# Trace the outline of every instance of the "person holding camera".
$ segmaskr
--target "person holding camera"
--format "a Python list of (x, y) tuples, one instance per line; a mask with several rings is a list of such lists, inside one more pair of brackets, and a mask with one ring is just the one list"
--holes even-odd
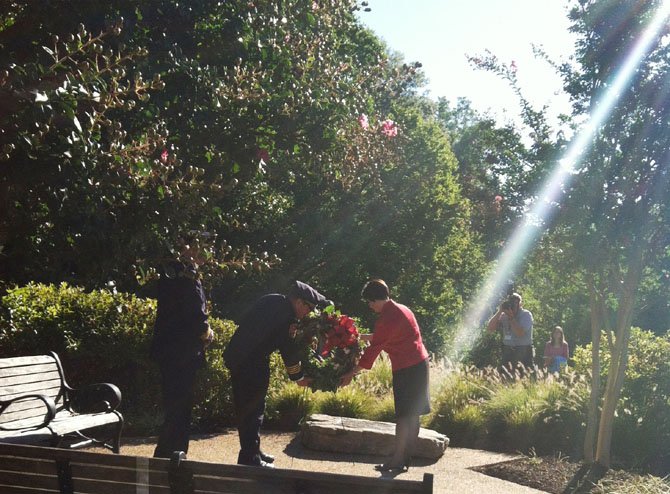
[(500, 330), (502, 334), (502, 365), (512, 371), (520, 364), (527, 368), (533, 368), (534, 364), (533, 333), (533, 318), (532, 313), (522, 307), (522, 297), (517, 293), (513, 293), (503, 302), (494, 316), (489, 320), (487, 328), (489, 332)]

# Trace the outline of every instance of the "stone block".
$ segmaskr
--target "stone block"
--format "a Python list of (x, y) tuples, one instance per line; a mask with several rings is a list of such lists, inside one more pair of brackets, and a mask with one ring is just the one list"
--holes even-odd
[[(394, 447), (395, 424), (393, 423), (317, 414), (308, 417), (302, 425), (301, 432), (301, 442), (307, 448), (316, 450), (341, 453), (360, 454), (391, 455)], [(449, 444), (449, 439), (444, 435), (429, 429), (421, 428), (413, 456), (434, 459), (441, 457)]]

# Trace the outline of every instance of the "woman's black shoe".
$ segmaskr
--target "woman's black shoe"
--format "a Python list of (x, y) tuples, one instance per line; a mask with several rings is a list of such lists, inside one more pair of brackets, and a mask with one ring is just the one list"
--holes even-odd
[(375, 465), (374, 469), (380, 472), (401, 473), (407, 472), (409, 469), (409, 465), (399, 465), (395, 466), (384, 464), (378, 464), (380, 465)]

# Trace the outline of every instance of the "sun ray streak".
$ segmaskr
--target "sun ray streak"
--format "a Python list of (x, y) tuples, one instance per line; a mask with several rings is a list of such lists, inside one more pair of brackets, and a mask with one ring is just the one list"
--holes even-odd
[(566, 187), (574, 175), (580, 159), (628, 86), (640, 63), (651, 49), (670, 14), (670, 0), (665, 0), (659, 7), (652, 20), (628, 54), (601, 98), (597, 101), (589, 118), (573, 139), (562, 158), (558, 161), (553, 171), (545, 182), (537, 199), (526, 214), (524, 221), (513, 233), (496, 263), (495, 267), (479, 289), (476, 295), (469, 304), (455, 335), (452, 357), (458, 359), (470, 348), (479, 336), (484, 319), (496, 303), (509, 279), (513, 277), (520, 263), (541, 234), (555, 204), (560, 202)]

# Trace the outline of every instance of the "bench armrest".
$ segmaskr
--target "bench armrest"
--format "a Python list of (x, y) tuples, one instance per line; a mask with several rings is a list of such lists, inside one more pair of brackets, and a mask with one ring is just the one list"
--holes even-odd
[(77, 413), (92, 413), (116, 410), (119, 406), (121, 402), (121, 392), (116, 385), (108, 383), (96, 383), (80, 388), (67, 388), (67, 393), (68, 397), (67, 404), (67, 408), (71, 411)]
[[(0, 430), (5, 431), (14, 431), (32, 429), (38, 429), (49, 424), (56, 414), (56, 407), (52, 398), (42, 394), (28, 394), (17, 396), (8, 400), (0, 400), (0, 416), (5, 415), (1, 417), (0, 426)], [(41, 401), (44, 411), (44, 415), (36, 412), (35, 407), (31, 406), (26, 407), (26, 403), (30, 402)]]

